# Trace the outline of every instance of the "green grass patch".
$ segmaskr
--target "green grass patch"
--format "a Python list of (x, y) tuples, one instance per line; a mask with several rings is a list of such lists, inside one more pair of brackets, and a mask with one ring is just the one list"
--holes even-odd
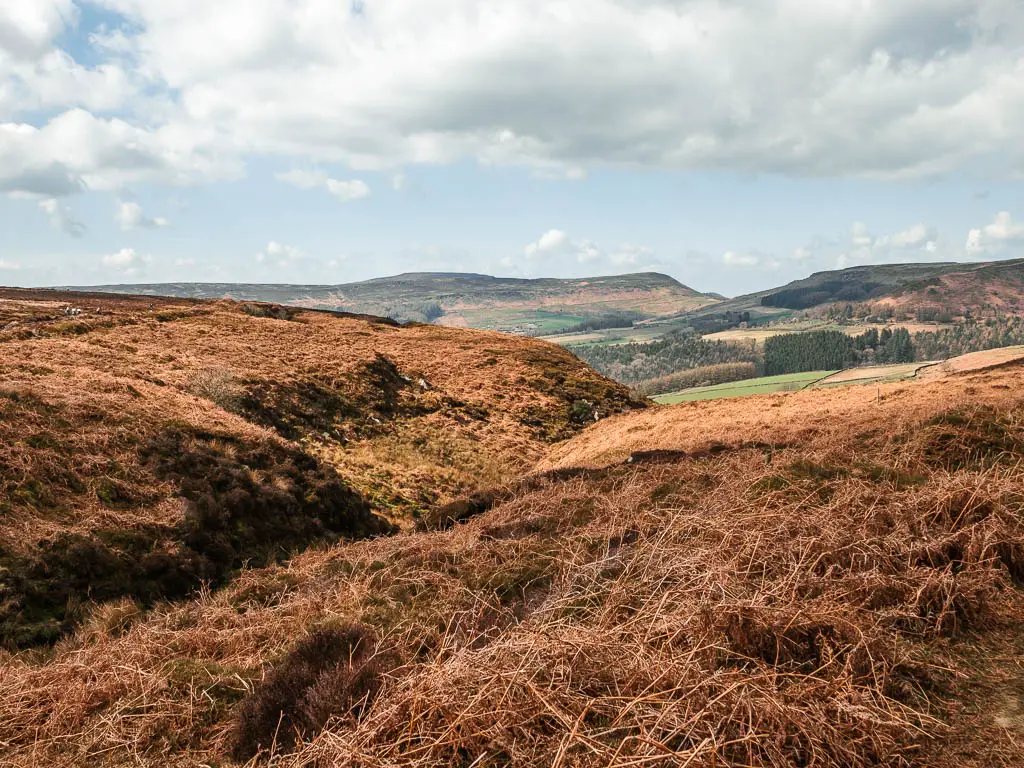
[(467, 310), (460, 313), (472, 328), (488, 328), (508, 331), (514, 329), (529, 330), (536, 334), (553, 333), (583, 322), (589, 315), (582, 313), (524, 309), (496, 308), (492, 309)]
[(816, 371), (763, 377), (718, 385), (690, 389), (658, 396), (652, 399), (661, 404), (672, 404), (705, 400), (738, 397), (784, 391), (794, 391), (802, 389), (828, 376), (833, 375), (837, 371)]

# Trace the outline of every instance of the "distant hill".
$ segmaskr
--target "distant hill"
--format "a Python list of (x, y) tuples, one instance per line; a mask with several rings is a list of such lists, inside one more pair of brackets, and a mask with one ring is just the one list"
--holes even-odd
[(821, 272), (779, 287), (738, 297), (682, 313), (698, 330), (707, 331), (733, 326), (743, 319), (753, 323), (839, 303), (861, 304), (866, 303), (910, 309), (926, 306), (946, 306), (957, 315), (969, 308), (976, 314), (988, 306), (999, 305), (1010, 311), (1024, 310), (1024, 260), (971, 264), (955, 262), (871, 265)]
[(681, 313), (714, 303), (716, 299), (700, 293), (663, 274), (645, 273), (577, 279), (519, 279), (457, 273), (409, 273), (396, 276), (340, 285), (247, 284), (235, 283), (175, 283), (93, 286), (87, 290), (115, 293), (201, 299), (226, 298), (247, 301), (266, 301), (297, 306), (387, 316), (397, 319), (435, 322), (442, 325), (534, 333), (555, 332), (595, 318), (616, 317), (640, 319)]
[(982, 316), (994, 312), (1011, 315), (1024, 315), (1024, 260), (1014, 260), (978, 265), (971, 265), (966, 268), (937, 275), (903, 286), (900, 290), (882, 298), (877, 303), (918, 313), (924, 310), (940, 311), (958, 318), (965, 315)]

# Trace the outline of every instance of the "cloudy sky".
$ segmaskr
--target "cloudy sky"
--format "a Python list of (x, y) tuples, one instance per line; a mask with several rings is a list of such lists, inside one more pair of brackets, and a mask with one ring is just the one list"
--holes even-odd
[(344, 282), (406, 271), (472, 271), (513, 276), (577, 276), (657, 269), (702, 290), (734, 294), (776, 284), (819, 270), (872, 262), (992, 259), (1024, 255), (1024, 3), (1014, 0), (295, 0), (0, 0), (0, 284), (34, 285), (177, 281)]

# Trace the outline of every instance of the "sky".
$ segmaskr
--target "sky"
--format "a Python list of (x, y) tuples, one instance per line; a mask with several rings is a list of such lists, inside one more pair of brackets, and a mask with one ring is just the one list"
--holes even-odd
[(82, 285), (171, 281), (341, 283), (412, 271), (465, 271), (517, 277), (562, 277), (661, 271), (699, 290), (737, 296), (825, 270), (870, 263), (990, 260), (1024, 256), (1024, 3), (1015, 0), (298, 0), (0, 0), (0, 285)]

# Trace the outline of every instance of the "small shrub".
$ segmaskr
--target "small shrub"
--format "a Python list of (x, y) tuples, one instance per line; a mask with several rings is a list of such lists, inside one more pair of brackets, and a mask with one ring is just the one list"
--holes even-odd
[(569, 415), (571, 421), (577, 424), (581, 424), (593, 420), (594, 416), (594, 405), (588, 400), (584, 399), (580, 399), (572, 402), (570, 406)]
[(286, 321), (293, 321), (299, 313), (297, 309), (276, 304), (262, 303), (247, 303), (242, 305), (241, 310), (251, 316), (256, 317), (274, 319)]
[(923, 456), (926, 463), (953, 471), (969, 468), (989, 467), (1002, 462), (1015, 463), (1024, 453), (1024, 436), (1013, 417), (1018, 414), (1001, 415), (988, 406), (946, 411), (927, 421), (919, 432), (917, 439), (923, 441)]
[(298, 643), (237, 708), (229, 748), (234, 759), (243, 762), (269, 751), (282, 752), (290, 750), (295, 744), (318, 734), (333, 716), (355, 716), (368, 705), (380, 688), (384, 674), (391, 668), (388, 658), (377, 654), (377, 644), (370, 631), (358, 624), (318, 630)]
[(132, 626), (143, 614), (143, 606), (136, 601), (128, 598), (124, 598), (120, 600), (96, 606), (90, 615), (84, 628), (83, 636), (99, 638), (104, 637), (117, 637), (126, 634)]
[(237, 381), (232, 371), (224, 368), (212, 368), (199, 371), (192, 376), (189, 383), (189, 390), (192, 394), (210, 401), (222, 409), (232, 412), (239, 408), (244, 394), (244, 389)]
[(495, 490), (485, 490), (432, 509), (419, 521), (417, 526), (419, 530), (447, 530), (453, 527), (458, 523), (479, 515), (489, 510), (497, 503), (505, 499), (505, 494)]

